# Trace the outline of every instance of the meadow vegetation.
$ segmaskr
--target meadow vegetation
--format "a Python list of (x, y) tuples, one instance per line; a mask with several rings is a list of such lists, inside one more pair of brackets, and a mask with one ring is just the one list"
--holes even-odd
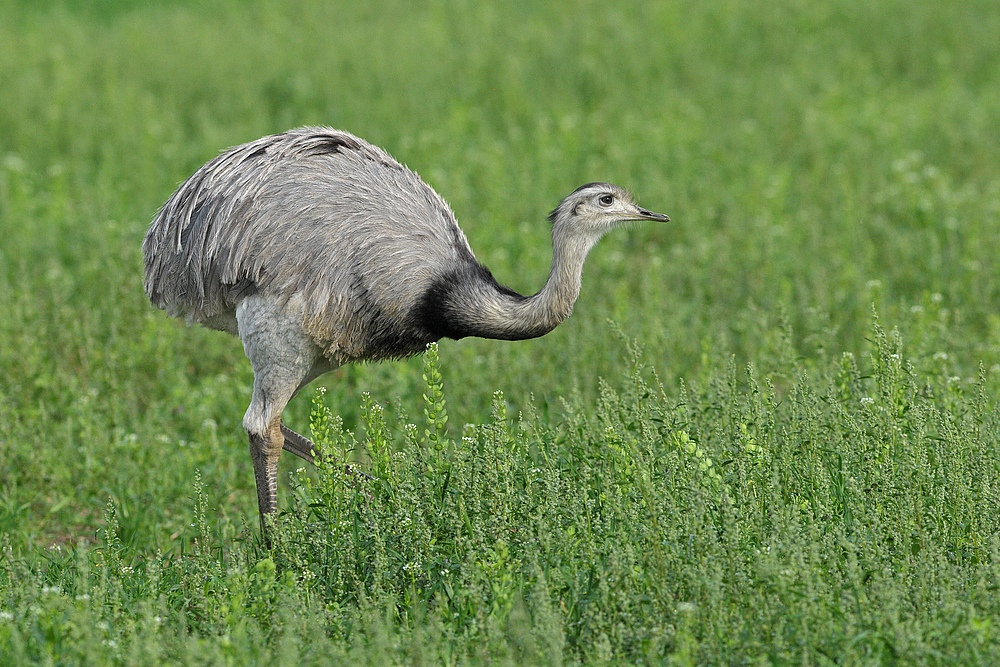
[[(597, 2), (271, 3), (0, 0), (0, 459), (0, 664), (995, 664), (1000, 656), (1000, 217), (1000, 10), (994, 2)], [(609, 180), (633, 189), (644, 206), (670, 214), (670, 225), (643, 224), (609, 236), (590, 254), (575, 315), (547, 337), (526, 342), (443, 341), (420, 359), (339, 369), (293, 400), (285, 419), (333, 456), (314, 470), (283, 460), (280, 514), (272, 550), (260, 545), (251, 465), (241, 421), (252, 379), (238, 340), (168, 319), (142, 293), (141, 241), (152, 215), (180, 181), (224, 147), (303, 124), (326, 124), (366, 137), (415, 169), (451, 203), (478, 256), (500, 280), (528, 294), (542, 285), (551, 259), (546, 212), (584, 181)], [(343, 474), (348, 459), (373, 478)]]

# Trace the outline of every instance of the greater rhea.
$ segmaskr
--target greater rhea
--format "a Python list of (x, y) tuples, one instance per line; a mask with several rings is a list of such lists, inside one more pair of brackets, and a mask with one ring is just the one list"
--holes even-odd
[(527, 339), (545, 335), (570, 315), (580, 290), (582, 266), (590, 249), (608, 231), (627, 221), (669, 221), (668, 216), (638, 207), (626, 190), (607, 183), (589, 183), (573, 191), (551, 212), (553, 260), (546, 284), (534, 296), (524, 296), (498, 283), (488, 269), (479, 263), (448, 205), (429, 185), (383, 150), (349, 133), (321, 127), (306, 127), (266, 137), (227, 150), (194, 172), (161, 207), (144, 239), (145, 290), (153, 305), (175, 316), (239, 336), (254, 373), (252, 399), (242, 422), (249, 436), (261, 521), (277, 509), (277, 464), (282, 448), (312, 463), (314, 444), (285, 426), (280, 417), (289, 400), (309, 381), (348, 362), (401, 358), (421, 352), (434, 340), (472, 336), (508, 340)]

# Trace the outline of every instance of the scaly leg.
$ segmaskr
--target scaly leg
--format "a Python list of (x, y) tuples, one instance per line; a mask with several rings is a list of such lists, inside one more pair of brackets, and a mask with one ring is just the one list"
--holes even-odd
[(290, 429), (282, 423), (280, 427), (283, 438), (283, 449), (301, 458), (311, 464), (315, 464), (314, 452), (317, 457), (319, 452), (314, 443), (309, 439)]
[(263, 434), (256, 434), (249, 431), (250, 450), (253, 463), (258, 499), (258, 505), (262, 527), (266, 532), (265, 515), (274, 513), (277, 509), (277, 471), (278, 459), (282, 448), (283, 438), (279, 429), (270, 428)]

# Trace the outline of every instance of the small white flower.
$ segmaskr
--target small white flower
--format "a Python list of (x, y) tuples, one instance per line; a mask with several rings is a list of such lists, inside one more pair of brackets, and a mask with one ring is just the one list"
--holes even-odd
[(11, 621), (15, 618), (12, 612), (6, 611), (0, 611), (0, 622), (6, 622)]
[(42, 588), (42, 594), (53, 594), (57, 595), (61, 593), (61, 589), (57, 586), (46, 586)]
[(863, 406), (870, 406), (874, 405), (875, 401), (873, 398), (869, 397), (863, 397), (859, 400)]
[(943, 351), (939, 351), (934, 354), (933, 357), (936, 360), (947, 360), (949, 357), (948, 353)]

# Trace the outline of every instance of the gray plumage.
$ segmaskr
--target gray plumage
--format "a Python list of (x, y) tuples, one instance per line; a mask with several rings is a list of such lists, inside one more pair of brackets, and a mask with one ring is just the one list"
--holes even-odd
[(574, 191), (552, 212), (553, 266), (544, 288), (528, 298), (500, 285), (477, 260), (447, 203), (415, 174), (381, 149), (345, 132), (308, 126), (231, 148), (206, 164), (181, 185), (160, 210), (144, 239), (145, 291), (154, 305), (175, 316), (239, 336), (254, 370), (254, 393), (243, 423), (249, 433), (262, 518), (276, 509), (276, 466), (281, 447), (311, 461), (312, 442), (281, 424), (281, 411), (296, 392), (314, 378), (347, 362), (401, 357), (421, 352), (430, 341), (469, 336), (515, 340), (542, 336), (568, 317), (579, 293), (582, 267), (587, 253), (605, 232), (627, 220), (668, 220), (667, 216), (636, 207), (626, 190), (604, 183), (590, 183)]

